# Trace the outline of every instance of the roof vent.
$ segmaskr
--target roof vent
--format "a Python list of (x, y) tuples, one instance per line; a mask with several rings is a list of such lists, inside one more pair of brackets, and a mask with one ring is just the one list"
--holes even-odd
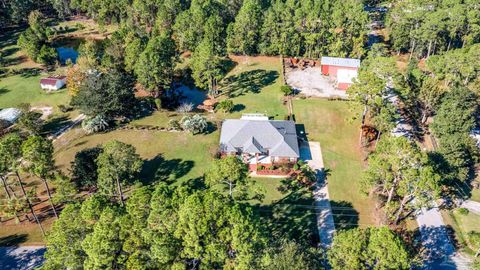
[(242, 114), (241, 120), (256, 120), (267, 121), (270, 119), (265, 114), (255, 113), (250, 113), (246, 114)]

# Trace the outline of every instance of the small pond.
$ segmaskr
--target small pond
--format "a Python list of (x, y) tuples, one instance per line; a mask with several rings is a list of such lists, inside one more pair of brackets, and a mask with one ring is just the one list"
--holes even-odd
[(65, 65), (68, 59), (69, 59), (73, 62), (71, 63), (76, 63), (76, 60), (79, 54), (75, 48), (71, 47), (60, 47), (56, 48), (59, 60), (62, 65)]
[(78, 56), (79, 55), (78, 50), (80, 46), (84, 41), (84, 38), (66, 37), (64, 38), (60, 38), (54, 41), (53, 45), (56, 49), (60, 63), (64, 65), (69, 58), (73, 63), (76, 63), (76, 60)]

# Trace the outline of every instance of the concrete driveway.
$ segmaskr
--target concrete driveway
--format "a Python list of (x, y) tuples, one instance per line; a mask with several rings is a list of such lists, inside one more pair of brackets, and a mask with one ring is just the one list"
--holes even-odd
[(421, 241), (426, 253), (426, 260), (424, 263), (423, 269), (434, 270), (448, 270), (452, 269), (463, 270), (470, 270), (470, 260), (456, 251), (454, 246), (448, 234), (447, 229), (437, 205), (434, 208), (428, 209), (423, 208), (417, 216), (417, 220), (421, 237)]
[(317, 224), (321, 249), (326, 249), (330, 247), (332, 243), (335, 230), (334, 220), (330, 203), (327, 184), (324, 173), (324, 166), (320, 143), (316, 142), (309, 142), (307, 143), (303, 143), (300, 148), (300, 158), (308, 164), (317, 174), (317, 181), (315, 189), (313, 193), (315, 202), (315, 208), (317, 216)]
[(42, 265), (44, 260), (44, 255), (46, 248), (42, 246), (24, 246), (20, 247), (0, 247), (0, 269), (5, 270), (32, 270)]

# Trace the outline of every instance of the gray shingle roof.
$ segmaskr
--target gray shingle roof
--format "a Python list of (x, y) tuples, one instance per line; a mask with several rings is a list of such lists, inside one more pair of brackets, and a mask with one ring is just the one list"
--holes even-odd
[(321, 57), (321, 65), (330, 65), (334, 66), (351, 67), (357, 68), (360, 67), (360, 63), (361, 63), (359, 59), (346, 58), (328, 57)]
[(220, 140), (221, 149), (225, 152), (236, 152), (238, 151), (252, 153), (264, 153), (268, 152), (270, 156), (285, 157), (299, 157), (299, 152), (297, 136), (294, 121), (263, 120), (227, 119), (223, 122)]

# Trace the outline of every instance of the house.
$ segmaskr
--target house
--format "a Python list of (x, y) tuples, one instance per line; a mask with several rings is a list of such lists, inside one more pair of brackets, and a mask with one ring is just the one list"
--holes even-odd
[(21, 115), (22, 114), (21, 110), (14, 108), (8, 108), (0, 110), (0, 122), (5, 122), (9, 125), (10, 125), (14, 124)]
[(58, 90), (65, 86), (66, 82), (66, 76), (48, 76), (50, 77), (42, 78), (40, 81), (40, 85), (43, 90), (50, 90), (50, 91), (54, 90)]
[(327, 57), (321, 57), (321, 68), (322, 74), (330, 77), (331, 79), (336, 81), (336, 87), (342, 90), (346, 90), (350, 86), (353, 84), (353, 79), (358, 78), (358, 70), (360, 66), (360, 60), (358, 59), (345, 58)]
[(257, 166), (262, 166), (267, 168), (275, 165), (292, 164), (296, 163), (300, 155), (296, 130), (294, 121), (290, 121), (270, 120), (265, 116), (261, 114), (244, 114), (241, 119), (227, 119), (223, 121), (220, 140), (220, 151), (222, 155), (236, 155), (249, 165), (249, 170), (253, 171), (257, 170)]

